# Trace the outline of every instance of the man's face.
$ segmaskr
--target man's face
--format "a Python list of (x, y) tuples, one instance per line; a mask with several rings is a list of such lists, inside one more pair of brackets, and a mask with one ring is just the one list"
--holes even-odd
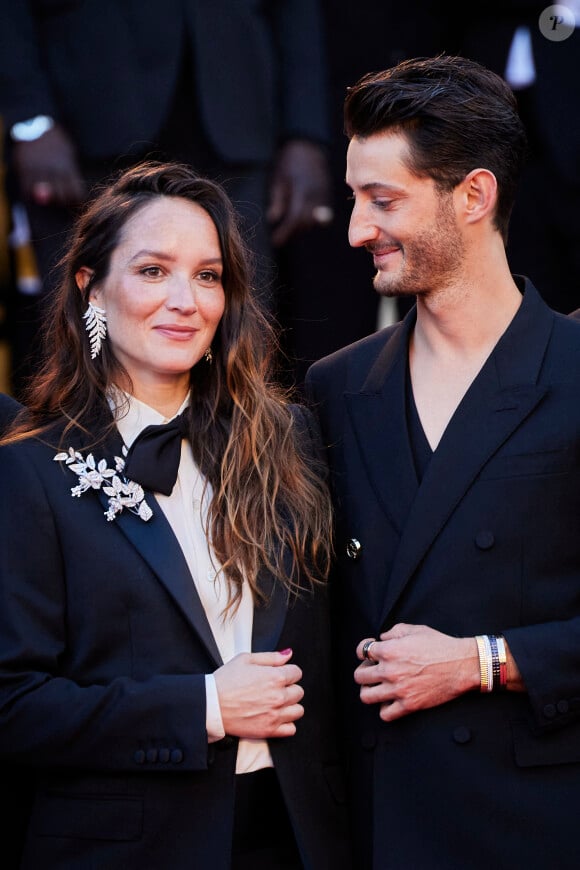
[(385, 132), (370, 136), (365, 139), (354, 137), (348, 146), (346, 182), (353, 192), (354, 204), (349, 227), (349, 243), (355, 247), (364, 246), (372, 255), (377, 272), (374, 281), (375, 289), (384, 296), (425, 295), (446, 285), (459, 273), (464, 253), (463, 242), (456, 220), (453, 193), (440, 193), (430, 177), (420, 178), (410, 172), (405, 162), (408, 146), (405, 137), (399, 133)]

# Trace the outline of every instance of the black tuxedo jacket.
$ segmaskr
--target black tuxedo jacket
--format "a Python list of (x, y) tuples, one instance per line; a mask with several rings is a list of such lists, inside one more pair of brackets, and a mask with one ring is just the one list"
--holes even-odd
[[(330, 462), (337, 510), (336, 643), (342, 651), (340, 666), (351, 759), (357, 851), (374, 839), (374, 850), (360, 864), (385, 870), (490, 868), (577, 868), (580, 853), (577, 832), (580, 798), (580, 324), (550, 311), (527, 280), (521, 307), (460, 404), (419, 484), (410, 445), (405, 407), (408, 342), (414, 323), (415, 309), (404, 320), (312, 365), (307, 386), (318, 411)], [(364, 637), (375, 636), (397, 623), (426, 624), (454, 636), (504, 633), (525, 681), (527, 693), (468, 693), (444, 705), (412, 714), (391, 724), (380, 722), (377, 707), (361, 704), (353, 677), (356, 644)]]
[[(33, 870), (77, 870), (96, 867), (118, 870), (169, 868), (173, 870), (229, 870), (237, 740), (229, 737), (208, 746), (204, 674), (213, 672), (222, 662), (181, 549), (152, 493), (145, 495), (155, 514), (147, 523), (126, 509), (111, 522), (104, 517), (108, 502), (101, 489), (89, 490), (76, 499), (70, 494), (78, 478), (64, 463), (54, 461), (60, 433), (0, 448), (0, 472), (3, 482), (0, 522), (4, 537), (0, 560), (0, 757), (34, 773), (36, 785), (21, 867)], [(324, 592), (304, 593), (291, 605), (268, 574), (260, 579), (270, 603), (255, 608), (253, 650), (294, 649), (293, 659), (304, 671), (305, 711), (294, 738), (269, 741), (271, 751), (305, 866), (314, 870), (351, 867), (343, 798), (334, 732), (335, 722), (330, 676), (329, 632)], [(112, 467), (121, 447), (120, 439), (93, 453)], [(83, 437), (64, 441), (88, 457)], [(305, 428), (305, 450), (313, 446)]]
[(0, 112), (7, 126), (42, 113), (56, 117), (71, 134), (83, 158), (108, 158), (124, 153), (134, 145), (154, 140), (170, 107), (185, 48), (193, 59), (191, 72), (198, 103), (199, 121), (220, 157), (230, 163), (268, 161), (279, 141), (293, 136), (327, 141), (328, 131), (324, 34), (318, 0), (163, 0), (32, 0), (4, 3), (0, 31)]

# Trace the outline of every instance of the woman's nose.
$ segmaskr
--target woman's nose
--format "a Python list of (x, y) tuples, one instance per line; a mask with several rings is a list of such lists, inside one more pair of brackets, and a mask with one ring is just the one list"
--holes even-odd
[(193, 279), (182, 277), (176, 277), (171, 283), (166, 304), (168, 308), (191, 312), (197, 310), (197, 296), (195, 283)]

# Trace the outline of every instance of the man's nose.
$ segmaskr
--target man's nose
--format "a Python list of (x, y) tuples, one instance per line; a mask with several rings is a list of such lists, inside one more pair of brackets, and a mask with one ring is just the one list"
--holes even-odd
[(351, 216), (349, 225), (348, 236), (349, 244), (353, 247), (361, 247), (376, 239), (378, 234), (378, 229), (366, 216), (361, 207), (355, 203)]

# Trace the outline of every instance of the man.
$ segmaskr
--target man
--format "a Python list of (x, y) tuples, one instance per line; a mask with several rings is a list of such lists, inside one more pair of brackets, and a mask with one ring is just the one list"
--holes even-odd
[(337, 529), (336, 636), (343, 694), (358, 867), (384, 870), (577, 867), (580, 854), (576, 833), (580, 791), (580, 324), (549, 309), (528, 279), (511, 275), (505, 252), (509, 218), (526, 149), (525, 135), (511, 90), (499, 76), (471, 60), (444, 56), (407, 62), (360, 80), (347, 94), (345, 115), (348, 138), (347, 177), (354, 201), (348, 239), (373, 255), (376, 291), (387, 296), (416, 296), (417, 303), (404, 320), (314, 363), (307, 375), (308, 392), (318, 410), (333, 477)]

